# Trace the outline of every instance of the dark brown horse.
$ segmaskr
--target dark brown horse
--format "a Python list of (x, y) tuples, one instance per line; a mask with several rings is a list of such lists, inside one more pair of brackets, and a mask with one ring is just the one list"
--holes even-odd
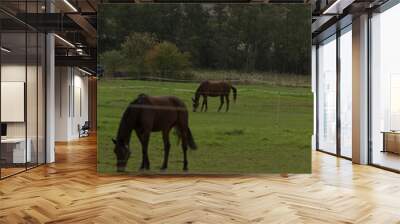
[(115, 145), (114, 151), (117, 158), (117, 172), (124, 172), (126, 165), (131, 153), (129, 147), (132, 131), (134, 130), (142, 146), (142, 161), (140, 169), (150, 170), (150, 164), (148, 156), (148, 146), (151, 132), (157, 132), (161, 130), (164, 144), (164, 159), (161, 170), (167, 170), (170, 147), (169, 134), (171, 129), (175, 127), (179, 138), (181, 138), (183, 154), (183, 170), (188, 170), (187, 152), (187, 148), (196, 149), (196, 145), (188, 125), (188, 112), (184, 103), (176, 97), (172, 96), (148, 96), (144, 94), (140, 94), (137, 99), (130, 104), (125, 111), (122, 117), (116, 139), (112, 139)]
[(206, 80), (208, 81), (203, 81), (197, 89), (194, 98), (192, 98), (193, 106), (193, 110), (195, 113), (199, 105), (199, 102), (200, 96), (203, 96), (203, 100), (201, 110), (202, 112), (204, 107), (206, 109), (203, 111), (207, 111), (208, 107), (207, 96), (214, 97), (220, 97), (220, 105), (218, 109), (218, 113), (220, 111), (224, 103), (224, 97), (226, 101), (226, 111), (230, 110), (229, 109), (229, 97), (231, 89), (233, 90), (233, 98), (235, 102), (237, 97), (237, 92), (236, 88), (231, 85), (230, 83), (223, 81), (210, 81)]

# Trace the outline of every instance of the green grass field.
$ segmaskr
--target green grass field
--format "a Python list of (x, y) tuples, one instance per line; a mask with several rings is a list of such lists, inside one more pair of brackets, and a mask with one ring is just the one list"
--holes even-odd
[[(198, 83), (183, 83), (129, 80), (99, 80), (98, 85), (98, 172), (103, 173), (116, 173), (115, 163), (114, 146), (111, 139), (115, 138), (121, 115), (127, 106), (138, 94), (143, 93), (151, 95), (174, 95), (180, 97), (187, 105), (189, 112), (189, 124), (198, 147), (198, 150), (188, 150), (189, 173), (244, 173), (248, 174), (265, 173), (306, 173), (311, 172), (311, 155), (312, 113), (313, 113), (311, 88), (274, 86), (265, 84), (241, 85), (236, 85), (238, 92), (238, 98), (236, 103), (231, 102), (230, 112), (217, 112), (220, 98), (209, 98), (208, 112), (192, 112), (191, 99)], [(149, 148), (149, 154), (151, 166), (151, 172), (159, 172), (163, 157), (163, 146), (161, 133), (152, 133)], [(171, 134), (171, 149), (169, 167), (167, 173), (182, 173), (182, 151), (172, 131)], [(128, 162), (127, 171), (132, 173), (137, 172), (141, 161), (141, 146), (133, 133), (131, 144), (132, 155)]]

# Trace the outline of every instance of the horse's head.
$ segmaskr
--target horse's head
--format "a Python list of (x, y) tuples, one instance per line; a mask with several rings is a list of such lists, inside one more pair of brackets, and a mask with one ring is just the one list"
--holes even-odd
[(128, 145), (122, 141), (113, 139), (112, 140), (115, 145), (114, 153), (116, 154), (117, 160), (117, 172), (124, 172), (127, 164), (127, 162), (131, 154), (131, 152)]
[(197, 100), (194, 98), (192, 98), (192, 100), (193, 112), (197, 112), (196, 111), (199, 105), (199, 100)]

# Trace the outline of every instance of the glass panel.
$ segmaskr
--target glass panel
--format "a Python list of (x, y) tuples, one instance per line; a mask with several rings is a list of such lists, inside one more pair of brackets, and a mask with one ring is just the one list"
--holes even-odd
[(24, 31), (19, 33), (2, 33), (1, 38), (2, 48), (8, 50), (2, 50), (1, 65), (1, 119), (4, 131), (2, 134), (1, 146), (2, 166), (2, 177), (8, 176), (25, 170), (26, 161), (30, 161), (31, 156), (28, 144), (28, 152), (26, 149), (26, 127), (25, 106), (26, 76), (27, 72), (26, 61), (26, 35)]
[(372, 123), (371, 127), (372, 137), (372, 163), (393, 169), (400, 170), (400, 113), (399, 109), (400, 105), (398, 100), (400, 96), (400, 64), (398, 61), (398, 52), (400, 52), (400, 32), (396, 28), (400, 19), (400, 5), (397, 5), (392, 8), (380, 14), (375, 15), (372, 19), (372, 62), (371, 99), (372, 109), (371, 116)]
[(37, 56), (38, 52), (37, 45), (38, 47), (38, 36), (36, 32), (28, 32), (27, 34), (28, 42), (27, 69), (27, 106), (27, 132), (28, 152), (30, 147), (31, 154), (28, 156), (32, 157), (28, 160), (28, 167), (32, 167), (37, 165), (38, 151), (38, 143), (37, 139), (38, 125), (38, 106), (37, 108), (38, 100), (37, 102), (38, 94), (38, 86), (37, 88), (38, 80), (38, 66), (37, 68), (38, 60)]
[(38, 97), (38, 151), (38, 163), (41, 164), (45, 163), (45, 61), (46, 57), (45, 50), (45, 34), (39, 34), (38, 36), (39, 40), (38, 45)]
[(340, 109), (341, 131), (341, 155), (347, 157), (352, 158), (352, 37), (351, 26), (340, 36), (340, 70), (341, 68), (340, 77)]
[[(31, 151), (30, 156), (31, 156), (30, 160), (27, 164), (28, 168), (32, 167), (37, 166), (38, 160), (38, 94), (38, 47), (39, 43), (38, 34), (35, 30), (27, 30), (27, 95), (26, 93), (27, 99), (26, 98), (27, 106), (27, 139), (28, 145), (27, 149)], [(38, 13), (39, 7), (37, 0), (32, 2), (27, 2), (26, 12), (31, 13)], [(30, 21), (34, 23), (37, 21)]]
[(318, 111), (319, 115), (318, 120), (318, 149), (332, 153), (336, 153), (336, 36), (333, 36), (328, 40), (320, 45), (318, 49), (318, 107)]
[[(1, 48), (2, 47), (0, 60), (1, 70), (1, 103), (2, 141), (0, 145), (0, 156), (1, 178), (22, 171), (45, 161), (45, 146), (44, 142), (45, 130), (45, 77), (44, 73), (45, 57), (45, 35), (31, 29), (22, 22), (12, 18), (0, 11)], [(15, 14), (28, 12), (29, 13), (43, 13), (45, 9), (45, 0), (39, 1), (9, 1), (0, 3), (1, 7)]]

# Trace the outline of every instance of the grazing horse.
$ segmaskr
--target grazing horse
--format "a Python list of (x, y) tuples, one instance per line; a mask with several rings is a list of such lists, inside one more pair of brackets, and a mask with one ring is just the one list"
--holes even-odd
[(133, 102), (131, 102), (123, 114), (119, 127), (116, 139), (113, 139), (115, 146), (114, 152), (117, 158), (117, 172), (124, 172), (126, 165), (131, 153), (129, 146), (132, 132), (134, 130), (142, 146), (142, 162), (139, 170), (150, 170), (150, 164), (148, 154), (148, 148), (150, 133), (161, 131), (164, 144), (164, 160), (160, 170), (167, 170), (170, 147), (169, 134), (171, 129), (175, 128), (178, 136), (181, 140), (183, 153), (183, 170), (188, 171), (187, 148), (196, 149), (197, 147), (195, 143), (191, 132), (188, 125), (188, 112), (184, 103), (179, 98), (172, 96), (148, 96), (144, 94), (140, 94)]
[(206, 109), (203, 111), (207, 111), (208, 107), (207, 98), (208, 96), (213, 97), (220, 97), (220, 105), (218, 109), (218, 113), (220, 111), (224, 103), (224, 97), (226, 101), (226, 113), (229, 109), (229, 97), (231, 89), (233, 90), (233, 95), (234, 101), (236, 101), (237, 93), (237, 89), (229, 83), (224, 81), (210, 81), (206, 80), (208, 81), (203, 81), (197, 89), (194, 98), (192, 98), (193, 106), (193, 110), (195, 113), (199, 105), (199, 102), (200, 96), (203, 96), (203, 100), (201, 110), (202, 112), (204, 107)]

